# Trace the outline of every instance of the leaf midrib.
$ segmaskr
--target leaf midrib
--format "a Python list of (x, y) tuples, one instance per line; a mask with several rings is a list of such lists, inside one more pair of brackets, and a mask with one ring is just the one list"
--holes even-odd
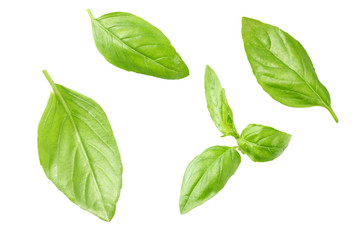
[(260, 145), (254, 142), (251, 142), (245, 139), (244, 137), (240, 136), (241, 137), (237, 138), (237, 141), (240, 141), (245, 142), (251, 145), (253, 145), (257, 147), (262, 148), (269, 149), (269, 150), (273, 148), (278, 149), (283, 149), (283, 147), (272, 146)]
[(91, 18), (92, 21), (98, 24), (98, 26), (108, 33), (110, 34), (116, 39), (128, 48), (139, 54), (144, 57), (151, 60), (151, 62), (152, 62), (166, 69), (167, 70), (177, 73), (184, 74), (186, 74), (186, 72), (178, 71), (171, 69), (157, 62), (148, 56), (144, 54), (133, 48), (127, 44), (120, 38), (108, 29), (103, 25), (100, 22), (100, 21), (94, 18)]

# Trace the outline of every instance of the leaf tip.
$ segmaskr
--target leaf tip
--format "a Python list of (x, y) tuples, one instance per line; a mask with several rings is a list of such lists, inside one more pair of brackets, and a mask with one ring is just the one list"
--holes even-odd
[(189, 69), (185, 63), (183, 63), (184, 67), (183, 75), (182, 76), (181, 75), (179, 79), (184, 78), (190, 75), (190, 73)]
[(291, 140), (293, 136), (291, 134), (287, 133), (289, 140), (290, 143), (290, 139)]
[(204, 70), (209, 71), (215, 71), (208, 65), (206, 65), (206, 69)]
[(215, 74), (215, 71), (208, 65), (206, 65), (205, 72), (205, 76), (208, 74)]
[(190, 211), (191, 209), (190, 207), (190, 210), (187, 204), (187, 199), (182, 195), (180, 196), (179, 205), (179, 210), (181, 215), (183, 215)]
[(246, 17), (242, 17), (242, 23), (243, 25), (247, 23), (252, 20), (253, 20), (253, 19)]
[(105, 218), (101, 218), (102, 220), (106, 222), (109, 222), (113, 219)]
[(106, 222), (110, 222), (113, 218), (115, 214), (115, 209), (111, 209), (110, 211), (109, 209), (101, 212), (94, 213), (94, 215), (95, 215), (101, 219), (102, 220)]
[(180, 206), (179, 211), (180, 209), (180, 214), (183, 215), (190, 211), (191, 210), (186, 209), (184, 206)]
[(261, 22), (255, 19), (246, 17), (242, 17), (242, 34), (244, 34), (250, 31), (250, 29), (254, 27), (260, 23), (261, 23)]

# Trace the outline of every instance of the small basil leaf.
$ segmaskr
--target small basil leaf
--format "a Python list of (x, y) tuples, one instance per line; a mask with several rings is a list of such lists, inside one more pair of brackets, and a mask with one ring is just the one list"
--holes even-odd
[(166, 36), (158, 29), (146, 21), (136, 16), (129, 13), (117, 12), (106, 14), (96, 20), (88, 9), (91, 20), (94, 40), (97, 48), (107, 61), (116, 66), (125, 70), (166, 79), (178, 79), (183, 78), (189, 75), (189, 70)]
[(312, 63), (307, 53), (301, 44), (291, 36), (277, 27), (260, 22), (256, 20), (244, 17), (242, 21), (242, 35), (246, 54), (255, 76), (258, 82), (267, 93), (274, 99), (287, 106), (294, 107), (304, 107), (321, 106), (327, 109), (332, 115), (335, 121), (339, 122), (331, 106), (331, 102), (329, 93), (325, 86), (319, 81)]
[(243, 131), (240, 136), (237, 140), (240, 150), (251, 158), (255, 162), (263, 162), (270, 161), (276, 158), (281, 155), (288, 145), (292, 136), (284, 132), (279, 131), (271, 127), (260, 125), (253, 124), (249, 124)]
[(228, 180), (236, 171), (241, 161), (240, 155), (235, 148), (224, 146), (214, 146), (207, 149), (195, 158), (188, 166), (185, 172), (183, 179), (179, 204), (181, 214), (185, 214), (194, 208), (200, 205), (208, 200), (218, 193), (225, 185)]
[(207, 107), (210, 113), (211, 118), (220, 132), (225, 136), (234, 136), (236, 139), (239, 135), (235, 127), (233, 119), (233, 114), (231, 109), (228, 104), (224, 89), (222, 87), (217, 75), (214, 71), (210, 66), (206, 66), (205, 75), (205, 85), (204, 83), (205, 90), (205, 94), (207, 103)]
[(46, 175), (56, 186), (61, 191), (73, 202), (83, 209), (88, 211), (106, 221), (110, 221), (114, 215), (122, 184), (122, 165), (119, 152), (111, 127), (103, 110), (95, 101), (79, 93), (54, 83), (46, 71), (43, 71), (45, 75), (52, 87), (54, 92), (50, 96), (48, 103), (40, 121), (38, 129), (38, 149), (40, 162)]

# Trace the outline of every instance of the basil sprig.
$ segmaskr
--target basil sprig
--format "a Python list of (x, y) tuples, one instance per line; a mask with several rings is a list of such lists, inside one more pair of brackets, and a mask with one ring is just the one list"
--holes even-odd
[(311, 60), (304, 48), (299, 42), (287, 33), (277, 27), (252, 19), (244, 17), (242, 20), (242, 35), (245, 49), (249, 63), (258, 82), (265, 91), (275, 100), (287, 106), (301, 108), (305, 107), (320, 106), (326, 108), (331, 114), (337, 123), (338, 119), (331, 106), (330, 94), (324, 85), (319, 81)]
[(224, 136), (232, 136), (237, 140), (238, 146), (234, 147), (222, 146), (214, 146), (207, 149), (190, 162), (184, 174), (180, 196), (179, 206), (181, 214), (185, 214), (194, 208), (202, 204), (217, 194), (225, 185), (228, 180), (236, 171), (241, 161), (241, 157), (237, 150), (247, 155), (255, 162), (261, 162), (270, 161), (281, 155), (288, 145), (292, 136), (270, 127), (253, 124), (249, 124), (243, 131), (239, 137), (234, 124), (232, 111), (227, 101), (225, 93), (215, 72), (207, 65), (205, 73), (205, 92), (208, 110), (215, 125)]
[(38, 151), (41, 164), (46, 175), (56, 186), (61, 191), (73, 202), (83, 209), (88, 211), (103, 220), (110, 221), (114, 215), (122, 184), (122, 165), (119, 152), (111, 127), (104, 111), (95, 101), (83, 95), (65, 87), (54, 83), (45, 69), (43, 72), (53, 89), (38, 127)]

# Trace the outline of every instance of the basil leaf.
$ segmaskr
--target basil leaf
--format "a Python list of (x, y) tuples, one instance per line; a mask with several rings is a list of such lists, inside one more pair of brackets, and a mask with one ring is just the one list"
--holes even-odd
[(207, 149), (195, 158), (188, 166), (184, 175), (181, 189), (180, 202), (180, 210), (181, 214), (185, 214), (194, 208), (200, 205), (208, 200), (218, 193), (225, 185), (228, 180), (236, 171), (241, 161), (240, 155), (235, 148), (224, 146), (214, 146)]
[(326, 108), (332, 115), (335, 121), (339, 122), (331, 106), (331, 102), (329, 93), (325, 86), (319, 81), (312, 63), (307, 53), (301, 44), (287, 33), (277, 27), (260, 22), (256, 20), (244, 17), (242, 20), (242, 34), (246, 53), (254, 74), (258, 82), (267, 93), (274, 99), (287, 106), (294, 107), (304, 107), (321, 106)]
[(234, 136), (236, 139), (239, 135), (235, 127), (233, 119), (233, 114), (231, 109), (228, 104), (224, 89), (222, 87), (217, 75), (214, 71), (210, 66), (206, 66), (205, 75), (205, 94), (207, 103), (207, 107), (210, 113), (212, 119), (216, 126), (219, 130), (225, 136)]
[(288, 145), (292, 136), (284, 132), (279, 131), (271, 127), (260, 125), (253, 124), (249, 124), (243, 131), (240, 136), (237, 140), (240, 150), (251, 158), (255, 162), (261, 162), (270, 161), (276, 158), (281, 155)]
[(91, 20), (94, 40), (97, 48), (107, 61), (116, 66), (125, 70), (144, 74), (166, 79), (178, 79), (183, 78), (189, 75), (189, 70), (166, 36), (158, 29), (149, 23), (138, 17), (129, 13), (117, 12), (106, 14), (96, 20), (88, 9)]
[(122, 184), (122, 166), (119, 152), (111, 127), (103, 110), (95, 101), (81, 94), (57, 84), (52, 81), (48, 73), (44, 70), (44, 74), (53, 88), (54, 93), (51, 94), (48, 103), (40, 121), (38, 129), (38, 149), (40, 161), (46, 175), (56, 186), (61, 191), (73, 202), (83, 209), (88, 211), (106, 221), (110, 221), (114, 215)]

